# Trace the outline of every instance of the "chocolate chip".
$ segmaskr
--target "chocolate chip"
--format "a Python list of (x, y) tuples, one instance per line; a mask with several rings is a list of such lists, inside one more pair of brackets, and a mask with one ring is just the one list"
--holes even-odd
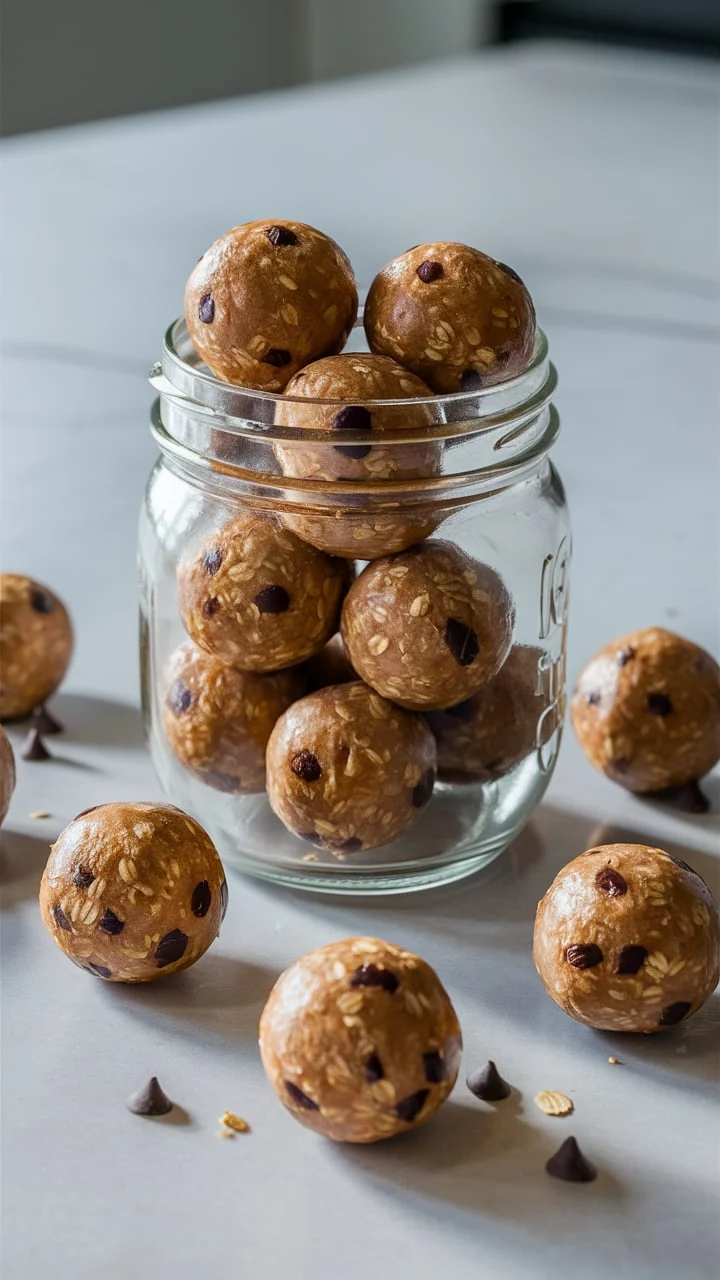
[(364, 1066), (365, 1070), (365, 1077), (369, 1084), (384, 1079), (384, 1071), (380, 1060), (377, 1054), (372, 1054), (365, 1062)]
[(356, 836), (351, 836), (344, 840), (338, 845), (332, 846), (348, 852), (358, 851), (364, 845), (362, 839)]
[(199, 306), (199, 318), (202, 323), (209, 324), (213, 322), (215, 314), (215, 305), (211, 294), (208, 293), (202, 296)]
[(431, 283), (444, 276), (444, 269), (442, 264), (436, 261), (426, 260), (420, 264), (415, 273), (423, 283)]
[(380, 968), (372, 963), (365, 963), (356, 969), (351, 976), (349, 981), (351, 987), (378, 987), (393, 995), (399, 987), (399, 980), (395, 974), (389, 970)]
[(202, 566), (209, 576), (213, 576), (217, 573), (221, 566), (223, 561), (223, 553), (221, 549), (217, 548), (213, 548), (204, 555), (202, 562)]
[(215, 597), (211, 597), (202, 604), (202, 614), (206, 617), (211, 617), (219, 610), (220, 606), (219, 600)]
[(691, 1009), (691, 1002), (683, 1001), (679, 1001), (663, 1008), (659, 1022), (659, 1026), (671, 1026), (676, 1025), (684, 1019)]
[(372, 418), (370, 413), (364, 406), (346, 405), (334, 417), (331, 424), (332, 428), (338, 430), (355, 430), (368, 431), (372, 429)]
[(201, 918), (207, 914), (211, 904), (211, 890), (208, 882), (205, 880), (198, 883), (193, 891), (191, 902), (191, 909), (194, 916)]
[(270, 348), (260, 362), (279, 368), (288, 365), (292, 360), (292, 356), (289, 350), (276, 348)]
[(595, 878), (595, 882), (598, 889), (609, 897), (624, 896), (627, 892), (628, 886), (626, 881), (622, 875), (617, 871), (610, 867), (605, 867), (598, 872)]
[(92, 962), (88, 962), (88, 969), (98, 976), (104, 979), (108, 979), (112, 977), (111, 970), (105, 966), (97, 964)]
[(618, 666), (622, 668), (635, 656), (635, 649), (631, 645), (617, 652), (616, 658)]
[(463, 372), (460, 379), (460, 388), (464, 391), (472, 391), (481, 389), (484, 384), (483, 377), (475, 370), (471, 368), (467, 368)]
[(292, 758), (290, 766), (293, 773), (305, 782), (315, 782), (321, 777), (322, 771), (320, 764), (316, 756), (307, 749), (303, 749)]
[(477, 657), (479, 652), (479, 644), (477, 636), (474, 630), (458, 619), (452, 617), (447, 620), (444, 637), (445, 642), (457, 662), (463, 667), (470, 666)]
[(290, 596), (286, 589), (279, 585), (271, 585), (260, 590), (254, 598), (253, 602), (262, 613), (275, 614), (281, 614), (288, 610), (290, 603)]
[(29, 761), (45, 761), (51, 758), (51, 754), (47, 749), (41, 736), (38, 730), (34, 728), (29, 732), (22, 750), (22, 759)]
[(46, 615), (51, 614), (54, 610), (55, 604), (52, 598), (46, 593), (37, 589), (33, 589), (30, 594), (30, 603), (34, 611)]
[(508, 265), (501, 262), (496, 262), (496, 266), (504, 273), (524, 287), (524, 283), (522, 279), (516, 271)]
[(594, 944), (573, 944), (566, 949), (565, 956), (567, 962), (575, 968), (586, 969), (594, 967), (601, 963), (603, 959), (603, 954), (600, 948)]
[(395, 1114), (397, 1118), (407, 1123), (412, 1123), (418, 1116), (421, 1112), (426, 1102), (429, 1095), (429, 1089), (422, 1089), (404, 1099), (393, 1108)]
[(223, 880), (219, 889), (221, 908), (221, 922), (224, 921), (227, 911), (229, 896), (227, 881)]
[(58, 734), (64, 731), (64, 727), (61, 722), (54, 717), (44, 705), (34, 709), (32, 716), (32, 726), (37, 729), (38, 733), (46, 735), (51, 735)]
[(157, 944), (155, 952), (155, 958), (159, 968), (165, 967), (181, 959), (185, 952), (189, 940), (187, 935), (177, 928), (164, 935)]
[(431, 769), (426, 771), (421, 780), (413, 789), (412, 794), (412, 803), (413, 807), (421, 808), (429, 802), (433, 792), (435, 780), (435, 771)]
[(445, 1064), (438, 1050), (434, 1050), (423, 1053), (423, 1061), (425, 1076), (426, 1080), (431, 1083), (438, 1083), (442, 1081), (446, 1078)]
[(647, 706), (651, 714), (662, 717), (666, 716), (673, 711), (671, 700), (664, 693), (658, 692), (653, 692), (647, 695)]
[(618, 960), (616, 972), (622, 975), (634, 975), (640, 970), (648, 954), (647, 949), (641, 945), (629, 945), (622, 948)]
[(596, 692), (590, 692), (586, 697), (586, 703), (589, 705), (594, 706), (599, 704), (601, 700), (601, 695)]
[(59, 928), (72, 932), (72, 927), (70, 922), (60, 905), (56, 905), (53, 910), (54, 919)]
[(107, 908), (100, 919), (98, 927), (109, 934), (114, 936), (120, 934), (125, 926), (125, 922), (120, 920), (117, 916), (111, 909)]
[(189, 690), (180, 679), (174, 681), (169, 691), (167, 699), (168, 704), (172, 711), (178, 715), (187, 711), (191, 706), (193, 702), (193, 695), (190, 689)]
[(296, 833), (299, 839), (315, 843), (322, 843), (322, 837), (315, 831), (309, 831), (311, 832)]
[(655, 800), (666, 803), (681, 812), (694, 813), (707, 813), (710, 808), (710, 803), (700, 787), (697, 781), (691, 781), (680, 785), (644, 793), (643, 799)]
[(480, 1100), (491, 1102), (503, 1100), (511, 1095), (511, 1087), (500, 1075), (494, 1062), (490, 1059), (485, 1067), (471, 1074), (466, 1081), (468, 1089)]
[(284, 247), (294, 245), (298, 242), (298, 236), (290, 229), (279, 225), (271, 225), (266, 232), (267, 237), (275, 247)]
[(285, 1081), (285, 1088), (290, 1099), (295, 1105), (307, 1110), (319, 1110), (319, 1105), (315, 1102), (296, 1085), (290, 1081)]
[(173, 1104), (162, 1089), (156, 1077), (152, 1077), (145, 1087), (132, 1095), (127, 1101), (126, 1106), (134, 1114), (146, 1116), (158, 1116), (167, 1114), (173, 1109)]
[(81, 866), (76, 869), (76, 870), (73, 876), (73, 883), (79, 887), (86, 888), (93, 883), (96, 877), (91, 871), (86, 870)]
[(547, 1162), (545, 1167), (548, 1174), (561, 1180), (572, 1182), (592, 1182), (598, 1175), (593, 1165), (585, 1159), (574, 1137), (569, 1137), (562, 1144), (555, 1153)]

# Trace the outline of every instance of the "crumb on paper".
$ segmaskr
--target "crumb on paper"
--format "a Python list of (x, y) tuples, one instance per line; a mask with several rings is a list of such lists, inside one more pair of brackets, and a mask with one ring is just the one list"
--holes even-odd
[(571, 1114), (574, 1110), (574, 1104), (568, 1096), (556, 1091), (541, 1091), (536, 1095), (534, 1100), (539, 1109), (547, 1115), (559, 1117)]
[(250, 1128), (249, 1124), (241, 1117), (227, 1110), (219, 1119), (219, 1123), (234, 1132), (241, 1133), (249, 1132)]
[(46, 811), (38, 810), (30, 812), (29, 818), (35, 820), (51, 818), (52, 814)]
[(608, 1063), (612, 1065), (622, 1065), (622, 1063), (619, 1059), (614, 1056), (608, 1056)]

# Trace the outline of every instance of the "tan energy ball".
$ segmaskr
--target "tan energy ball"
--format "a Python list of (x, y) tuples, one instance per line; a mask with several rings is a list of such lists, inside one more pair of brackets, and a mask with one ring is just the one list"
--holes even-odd
[(272, 392), (282, 392), (290, 378), (307, 363), (342, 350), (355, 321), (358, 307), (357, 288), (350, 261), (338, 244), (323, 233), (300, 222), (284, 220), (261, 220), (234, 227), (218, 238), (197, 263), (188, 280), (185, 293), (185, 315), (189, 334), (199, 355), (216, 375), (231, 383)]
[(217, 936), (227, 906), (227, 888), (222, 864), (213, 844), (199, 824), (173, 805), (144, 803), (110, 803), (90, 809), (73, 820), (53, 845), (40, 887), (40, 906), (44, 923), (58, 946), (75, 963), (103, 979), (127, 983), (148, 982), (186, 968), (202, 956)]
[(529, 292), (515, 271), (476, 249), (458, 243), (438, 242), (416, 246), (383, 267), (371, 284), (364, 312), (365, 331), (371, 351), (389, 355), (421, 378), (437, 393), (450, 393), (492, 385), (520, 374), (532, 358), (536, 331), (534, 307)]
[(0, 726), (0, 826), (5, 819), (15, 787), (16, 777), (14, 754), (9, 740), (4, 730)]
[(653, 792), (700, 779), (720, 760), (720, 667), (704, 649), (662, 628), (650, 628), (625, 635), (602, 648), (581, 672), (571, 703), (572, 723), (579, 741), (590, 762), (614, 781), (634, 792)]
[(450, 543), (435, 539), (400, 554), (375, 561), (360, 574), (347, 595), (342, 611), (341, 630), (348, 656), (361, 678), (379, 693), (406, 708), (427, 710), (442, 709), (467, 699), (496, 674), (510, 650), (515, 617), (514, 603), (497, 572), (472, 558)]
[(276, 723), (267, 746), (268, 798), (274, 811), (287, 828), (302, 838), (329, 849), (339, 857), (388, 844), (414, 825), (430, 799), (435, 781), (436, 751), (434, 739), (423, 717), (400, 710), (359, 681), (319, 690), (295, 703)]
[(42, 703), (58, 688), (68, 668), (73, 648), (73, 634), (69, 615), (61, 600), (47, 587), (23, 575), (5, 573), (0, 575), (0, 720), (24, 717)]
[(192, 553), (178, 567), (178, 591), (181, 620), (192, 639), (204, 650), (243, 670), (264, 671), (279, 670), (300, 663), (320, 650), (337, 629), (341, 601), (350, 577), (348, 563), (320, 552), (271, 519), (257, 516), (240, 516), (207, 537), (198, 552)]
[(433, 969), (416, 954), (375, 938), (352, 938), (323, 947), (301, 958), (280, 977), (267, 1001), (260, 1023), (260, 1052), (265, 1071), (281, 1102), (299, 1122), (336, 1142), (373, 1143), (419, 1126), (431, 1117), (450, 1094), (458, 1073), (462, 1043), (459, 1021), (448, 995)]
[(175, 756), (191, 773), (208, 786), (225, 793), (252, 793), (265, 790), (265, 751), (270, 733), (277, 719), (306, 689), (307, 680), (303, 667), (268, 673), (245, 672), (229, 666), (187, 643), (171, 657), (166, 673), (166, 690), (162, 714), (166, 738)]
[(548, 994), (571, 1017), (597, 1029), (651, 1033), (675, 1025), (700, 1008), (714, 990), (720, 975), (720, 920), (716, 903), (703, 880), (687, 865), (660, 849), (639, 845), (614, 844), (594, 848), (574, 859), (559, 873), (538, 906), (535, 924), (533, 954), (536, 967)]

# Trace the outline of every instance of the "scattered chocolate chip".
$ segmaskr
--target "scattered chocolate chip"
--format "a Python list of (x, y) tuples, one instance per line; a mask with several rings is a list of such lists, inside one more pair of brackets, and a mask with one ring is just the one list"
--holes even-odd
[(303, 749), (292, 758), (290, 766), (293, 773), (305, 782), (315, 782), (321, 777), (322, 771), (321, 766), (316, 756), (307, 749)]
[(565, 956), (567, 962), (575, 968), (586, 969), (594, 967), (601, 963), (603, 959), (603, 954), (600, 948), (594, 944), (573, 944), (566, 949)]
[(210, 617), (217, 613), (220, 607), (219, 601), (217, 597), (211, 597), (202, 604), (202, 614), (206, 617)]
[(53, 916), (58, 927), (64, 930), (72, 932), (72, 926), (61, 906), (58, 905), (53, 908)]
[(215, 305), (211, 294), (209, 293), (202, 296), (199, 305), (199, 318), (202, 323), (209, 324), (213, 322), (215, 314)]
[(274, 367), (283, 367), (292, 362), (292, 354), (287, 349), (270, 348), (262, 359), (262, 362)]
[(211, 905), (211, 892), (209, 884), (207, 880), (203, 880), (196, 885), (191, 898), (191, 908), (193, 915), (199, 918), (205, 917)]
[(377, 1054), (372, 1054), (365, 1062), (365, 1077), (368, 1082), (372, 1083), (384, 1079), (384, 1072), (381, 1061)]
[(187, 711), (191, 706), (193, 702), (193, 695), (190, 689), (186, 687), (180, 679), (174, 681), (168, 693), (167, 701), (169, 706), (174, 713), (178, 715)]
[(516, 271), (508, 265), (498, 261), (496, 265), (500, 270), (524, 287), (524, 283), (522, 279)]
[(677, 1001), (663, 1008), (659, 1022), (659, 1026), (674, 1026), (681, 1022), (691, 1010), (691, 1002), (683, 1001)]
[(267, 229), (266, 234), (271, 243), (276, 247), (283, 247), (295, 245), (298, 241), (298, 237), (291, 229), (277, 225), (272, 225)]
[(442, 1081), (446, 1078), (445, 1064), (438, 1050), (434, 1050), (423, 1053), (423, 1062), (426, 1080), (430, 1083), (438, 1083)]
[(395, 974), (389, 970), (380, 968), (374, 964), (366, 963), (357, 968), (350, 977), (350, 987), (379, 987), (393, 995), (399, 987), (399, 980)]
[(79, 887), (86, 888), (93, 883), (96, 877), (91, 871), (86, 870), (81, 866), (76, 869), (73, 875), (73, 883)]
[(420, 264), (415, 273), (423, 283), (431, 283), (444, 276), (444, 269), (442, 264), (436, 261), (426, 260)]
[(631, 645), (618, 652), (616, 656), (617, 660), (617, 665), (622, 668), (635, 656), (635, 649)]
[(40, 590), (34, 589), (30, 595), (30, 604), (34, 611), (46, 615), (51, 614), (54, 610), (55, 604), (52, 598), (46, 593)]
[(159, 968), (165, 967), (181, 959), (185, 952), (189, 940), (187, 935), (177, 928), (164, 935), (157, 944), (155, 952), (155, 958)]
[(280, 614), (286, 612), (290, 605), (290, 596), (286, 589), (279, 585), (270, 585), (258, 592), (253, 601), (261, 613), (274, 614)]
[(555, 1153), (547, 1162), (545, 1167), (548, 1174), (562, 1180), (572, 1182), (592, 1182), (598, 1175), (593, 1165), (585, 1159), (574, 1137), (569, 1137), (561, 1145)]
[(111, 909), (107, 908), (100, 919), (98, 927), (109, 934), (114, 936), (120, 934), (125, 926), (125, 922), (120, 920), (117, 916)]
[(484, 383), (483, 377), (474, 369), (469, 368), (463, 371), (460, 380), (460, 386), (462, 391), (472, 391), (481, 389)]
[(127, 1101), (126, 1106), (133, 1114), (147, 1116), (158, 1116), (167, 1114), (173, 1109), (173, 1104), (162, 1089), (156, 1077), (152, 1077), (144, 1088), (131, 1095)]
[(110, 979), (112, 976), (111, 970), (105, 966), (91, 962), (88, 962), (88, 969), (98, 976), (104, 979)]
[(618, 960), (616, 972), (621, 975), (634, 975), (639, 971), (648, 955), (647, 949), (641, 945), (629, 945), (622, 948)]
[(290, 1081), (285, 1081), (285, 1087), (289, 1097), (295, 1105), (307, 1110), (319, 1110), (318, 1104), (314, 1101), (296, 1085)]
[(669, 716), (672, 709), (672, 703), (666, 693), (648, 693), (647, 700), (648, 710), (652, 716)]
[(586, 697), (586, 703), (589, 705), (594, 706), (599, 704), (601, 700), (601, 695), (596, 692), (590, 692)]
[(503, 1100), (511, 1095), (511, 1087), (500, 1075), (494, 1062), (490, 1059), (485, 1067), (473, 1073), (467, 1077), (466, 1084), (471, 1093), (481, 1100), (491, 1102)]
[(221, 549), (217, 548), (213, 548), (204, 555), (202, 562), (202, 566), (209, 576), (213, 576), (217, 573), (221, 566), (223, 561), (223, 553)]
[(479, 644), (477, 636), (474, 630), (457, 618), (451, 617), (447, 620), (444, 637), (445, 642), (456, 661), (463, 667), (470, 666), (477, 657), (479, 652)]
[(422, 808), (429, 802), (433, 792), (435, 780), (435, 771), (431, 769), (427, 770), (420, 782), (413, 788), (412, 795), (412, 803), (413, 807)]
[(404, 1099), (393, 1108), (395, 1114), (397, 1118), (406, 1123), (412, 1123), (421, 1112), (426, 1102), (429, 1095), (429, 1089), (422, 1089)]
[(34, 709), (32, 716), (32, 725), (40, 734), (49, 735), (59, 734), (64, 731), (64, 727), (61, 722), (54, 717), (44, 705)]
[(707, 813), (710, 808), (710, 802), (700, 787), (697, 781), (690, 781), (681, 785), (666, 788), (651, 792), (644, 793), (642, 798), (666, 803), (680, 812), (695, 813)]
[(29, 761), (45, 761), (51, 758), (51, 754), (47, 749), (39, 732), (36, 728), (32, 728), (29, 732), (22, 751), (22, 759)]
[(346, 405), (334, 417), (331, 424), (332, 428), (338, 430), (353, 430), (370, 431), (372, 427), (372, 418), (370, 412), (364, 406)]
[(221, 922), (224, 921), (227, 911), (229, 896), (228, 886), (226, 880), (223, 880), (219, 890), (221, 906)]
[(597, 874), (595, 878), (595, 882), (598, 889), (610, 897), (622, 896), (626, 894), (628, 887), (625, 878), (617, 871), (610, 867), (604, 867)]

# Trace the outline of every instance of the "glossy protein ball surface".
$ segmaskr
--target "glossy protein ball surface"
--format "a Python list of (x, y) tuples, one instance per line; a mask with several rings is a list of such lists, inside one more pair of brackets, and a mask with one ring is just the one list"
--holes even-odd
[(323, 947), (301, 958), (280, 977), (267, 1001), (260, 1023), (260, 1053), (265, 1071), (281, 1102), (299, 1122), (336, 1142), (374, 1143), (419, 1126), (431, 1117), (450, 1094), (458, 1073), (462, 1047), (460, 1025), (448, 995), (433, 969), (420, 957), (396, 945), (373, 938), (352, 938)]
[(704, 881), (685, 863), (654, 847), (616, 844), (597, 847), (574, 859), (558, 874), (537, 908), (533, 949), (535, 965), (548, 994), (570, 1016), (596, 1029), (650, 1033), (674, 1026), (701, 1007), (714, 990), (720, 975), (720, 920), (717, 906)]
[(626, 634), (602, 648), (581, 672), (571, 703), (572, 725), (589, 762), (611, 779), (633, 792), (653, 792), (700, 779), (720, 760), (720, 667), (706, 651), (693, 643), (662, 628), (651, 628)]
[(450, 393), (493, 385), (522, 373), (532, 357), (536, 334), (535, 313), (530, 293), (514, 270), (469, 246), (446, 241), (416, 246), (387, 264), (372, 281), (365, 306), (364, 324), (371, 351), (389, 355), (417, 375), (437, 393)]
[(0, 720), (27, 716), (34, 708), (44, 702), (59, 686), (69, 666), (73, 648), (73, 632), (68, 612), (60, 599), (47, 587), (23, 575), (5, 573), (0, 575)]
[(0, 726), (0, 826), (5, 819), (15, 787), (16, 779), (15, 761), (12, 747), (4, 730)]
[(233, 384), (275, 392), (282, 391), (292, 376), (307, 363), (341, 350), (356, 320), (358, 301), (356, 284), (350, 261), (335, 240), (300, 222), (284, 220), (261, 220), (234, 227), (218, 238), (197, 263), (188, 280), (185, 293), (185, 318), (195, 350), (216, 375)]
[(166, 692), (163, 704), (163, 725), (168, 743), (173, 753), (184, 767), (207, 786), (226, 793), (252, 793), (265, 790), (265, 751), (270, 733), (279, 716), (306, 691), (307, 679), (302, 666), (275, 672), (259, 673), (243, 671), (225, 664), (191, 644), (185, 644), (172, 657), (165, 672)]
[(44, 923), (58, 946), (74, 963), (103, 979), (128, 983), (148, 982), (188, 967), (203, 955), (217, 936), (227, 906), (227, 888), (222, 864), (212, 842), (198, 823), (173, 805), (144, 803), (110, 803), (90, 809), (73, 820), (53, 845), (40, 887), (40, 906)]
[(359, 681), (322, 689), (296, 702), (275, 724), (267, 748), (268, 797), (274, 811), (289, 831), (342, 857), (388, 844), (413, 826), (431, 798), (436, 772), (436, 746), (431, 732), (421, 716), (400, 710)]
[(341, 602), (350, 579), (350, 569), (345, 561), (329, 556), (306, 543), (272, 519), (258, 516), (241, 516), (206, 537), (198, 552), (192, 553), (178, 567), (178, 590), (180, 614), (184, 627), (199, 647), (241, 670), (262, 671), (280, 670), (297, 664), (320, 651), (337, 629)]
[(406, 708), (425, 710), (442, 709), (466, 700), (497, 673), (510, 650), (515, 618), (514, 602), (498, 574), (448, 542), (433, 539), (398, 555), (374, 561), (358, 577), (347, 596), (342, 610), (341, 629), (347, 653), (357, 673), (377, 692)]

